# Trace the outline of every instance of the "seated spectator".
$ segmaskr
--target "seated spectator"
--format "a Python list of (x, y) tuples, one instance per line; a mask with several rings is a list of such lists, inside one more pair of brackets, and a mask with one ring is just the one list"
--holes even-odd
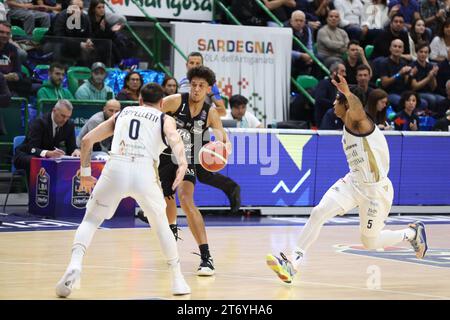
[(446, 116), (438, 120), (433, 127), (433, 131), (450, 131), (450, 110), (449, 108), (446, 112)]
[[(119, 101), (112, 99), (108, 100), (103, 108), (103, 111), (96, 113), (85, 123), (78, 135), (76, 139), (77, 148), (81, 148), (81, 140), (88, 132), (92, 130), (115, 114), (121, 110), (121, 105)], [(111, 145), (113, 137), (112, 136), (98, 143), (95, 143), (93, 147), (93, 151), (99, 152), (103, 152), (108, 153), (111, 149)]]
[(424, 20), (420, 19), (413, 21), (411, 29), (408, 34), (410, 51), (412, 59), (413, 60), (417, 60), (416, 46), (422, 43), (429, 45), (431, 39), (428, 38), (428, 33), (426, 32)]
[(231, 108), (227, 110), (227, 115), (221, 119), (228, 120), (237, 120), (237, 128), (263, 128), (263, 124), (251, 113), (247, 111), (247, 107), (248, 99), (241, 95), (237, 94), (232, 96), (229, 101)]
[(389, 3), (389, 17), (391, 18), (395, 15), (399, 13), (404, 17), (405, 27), (410, 31), (412, 23), (414, 20), (420, 19), (420, 12), (419, 5), (416, 0), (390, 0)]
[[(282, 21), (286, 21), (289, 17), (290, 9), (292, 9), (296, 7), (296, 1), (294, 0), (263, 0), (264, 5), (273, 13), (278, 20)], [(273, 27), (278, 27), (278, 23), (271, 21), (267, 21), (267, 25)]]
[(137, 72), (133, 71), (134, 72), (129, 72), (126, 76), (124, 80), (124, 85), (122, 89), (117, 95), (116, 99), (118, 100), (127, 101), (139, 101), (140, 90), (144, 83), (143, 84), (143, 79), (141, 74)]
[(389, 124), (387, 117), (386, 112), (388, 101), (388, 95), (384, 90), (380, 89), (375, 89), (370, 92), (365, 108), (367, 112), (371, 118), (380, 130), (392, 130), (395, 128)]
[(106, 66), (101, 62), (95, 62), (91, 67), (91, 78), (87, 80), (79, 87), (75, 93), (75, 98), (79, 100), (108, 100), (114, 98), (114, 94), (113, 89), (106, 85), (105, 81), (107, 73), (106, 70)]
[(266, 14), (259, 6), (255, 1), (250, 1), (234, 0), (232, 1), (231, 10), (232, 14), (244, 25), (259, 26), (266, 26), (267, 22)]
[(449, 78), (450, 80), (450, 60), (446, 59), (438, 64), (439, 70), (438, 69), (437, 80), (437, 86), (436, 93), (442, 96), (446, 96), (446, 83)]
[[(100, 42), (97, 44), (99, 55), (106, 59), (110, 56), (113, 64), (119, 64), (125, 55), (126, 50), (131, 49), (126, 47), (127, 39), (123, 34), (119, 32), (122, 29), (123, 25), (119, 23), (111, 25), (106, 21), (105, 6), (104, 0), (91, 0), (88, 13), (92, 29), (92, 37), (95, 39), (103, 39), (111, 41), (111, 52), (109, 52), (110, 48), (103, 43), (105, 42)], [(96, 45), (96, 41), (93, 39), (94, 45)]]
[(62, 85), (65, 74), (65, 66), (57, 62), (55, 62), (50, 65), (49, 71), (49, 80), (45, 81), (42, 86), (37, 93), (37, 100), (48, 99), (60, 100), (63, 99), (74, 99), (73, 95), (67, 88), (63, 88)]
[(40, 11), (45, 12), (50, 15), (51, 19), (55, 17), (62, 9), (61, 4), (56, 2), (56, 0), (33, 0), (34, 3), (38, 9), (35, 9)]
[(362, 1), (363, 5), (363, 12), (361, 20), (363, 25), (361, 26), (362, 32), (361, 44), (364, 47), (368, 45), (373, 45), (375, 39), (382, 33), (384, 29), (389, 23), (388, 12), (388, 8), (385, 0), (370, 0), (366, 1)]
[(416, 106), (420, 104), (420, 98), (417, 93), (411, 91), (407, 91), (402, 94), (399, 104), (400, 112), (396, 114), (394, 121), (395, 126), (395, 130), (408, 131), (419, 131), (419, 117), (415, 113)]
[(321, 25), (321, 23), (318, 18), (315, 14), (315, 10), (313, 7), (313, 2), (315, 1), (303, 0), (296, 0), (296, 6), (294, 10), (294, 11), (299, 10), (303, 12), (305, 14), (308, 25), (311, 29), (315, 31), (319, 29)]
[(11, 25), (5, 21), (0, 21), (0, 73), (2, 73), (13, 96), (18, 96), (16, 95), (27, 97), (31, 94), (31, 81), (24, 78), (21, 72), (21, 65), (16, 46), (10, 43), (11, 31)]
[(59, 158), (65, 155), (71, 155), (76, 157), (80, 157), (80, 151), (76, 148), (75, 131), (74, 123), (70, 119), (73, 107), (69, 100), (59, 100), (55, 105), (51, 112), (47, 113), (36, 119), (30, 123), (28, 132), (23, 143), (16, 148), (16, 152), (14, 158), (14, 164), (16, 168), (22, 169), (26, 170), (28, 178), (30, 173), (30, 165), (32, 157), (53, 158)]
[[(210, 92), (207, 96), (205, 102), (215, 107), (220, 116), (226, 116), (226, 110), (225, 105), (218, 87), (216, 83), (212, 86)], [(195, 67), (202, 66), (203, 64), (203, 57), (201, 53), (197, 52), (190, 52), (187, 58), (186, 66), (187, 72), (191, 69)], [(190, 93), (191, 86), (188, 78), (185, 76), (179, 80), (179, 84), (178, 93)]]
[(321, 121), (319, 129), (322, 130), (342, 130), (344, 126), (344, 124), (342, 120), (336, 116), (335, 111), (334, 113), (334, 108), (331, 108), (326, 111)]
[(364, 50), (359, 44), (359, 41), (351, 40), (347, 46), (347, 57), (344, 62), (346, 69), (346, 80), (348, 84), (356, 84), (356, 76), (357, 68), (362, 64), (366, 65), (369, 70), (369, 77), (372, 74), (370, 66), (366, 58)]
[(45, 12), (39, 11), (41, 7), (33, 4), (33, 0), (7, 0), (6, 2), (9, 7), (8, 18), (9, 20), (13, 19), (22, 21), (24, 30), (27, 34), (31, 35), (37, 23), (38, 26), (43, 27), (50, 28), (50, 16)]
[(447, 80), (446, 85), (446, 98), (445, 98), (439, 102), (438, 102), (436, 107), (433, 111), (435, 112), (436, 116), (436, 118), (440, 118), (444, 117), (446, 112), (450, 109), (450, 80)]
[(330, 11), (335, 9), (335, 7), (332, 0), (314, 0), (312, 1), (312, 5), (314, 12), (315, 16), (317, 17), (321, 24), (321, 25), (325, 25), (327, 22), (327, 18)]
[(314, 117), (316, 124), (316, 126), (320, 128), (322, 118), (328, 109), (332, 107), (335, 100), (337, 91), (335, 86), (331, 83), (331, 79), (338, 74), (346, 78), (346, 73), (345, 64), (338, 62), (336, 62), (330, 66), (330, 77), (322, 79), (317, 86), (314, 93), (315, 98), (314, 113)]
[(370, 1), (364, 1), (363, 17), (362, 22), (363, 20), (363, 26), (367, 26), (368, 30), (383, 30), (389, 23), (387, 0), (372, 0)]
[(450, 61), (450, 18), (446, 18), (448, 19), (442, 24), (440, 30), (439, 28), (438, 34), (432, 41), (430, 45), (431, 51), (430, 55), (430, 59), (439, 62), (446, 60)]
[(425, 22), (425, 26), (431, 29), (433, 34), (437, 33), (439, 25), (445, 21), (447, 14), (446, 15), (445, 5), (444, 1), (438, 0), (422, 0), (420, 7), (420, 13)]
[[(122, 29), (125, 24), (126, 24), (127, 20), (125, 16), (117, 13), (113, 13), (108, 11), (106, 12), (105, 13), (105, 17), (106, 23), (112, 26), (113, 26), (120, 23)], [(84, 6), (84, 8), (89, 8), (90, 6), (90, 0), (83, 0)], [(67, 2), (67, 0), (62, 0), (64, 3), (64, 1)], [(63, 9), (65, 9), (64, 6)]]
[[(96, 55), (94, 43), (91, 39), (92, 35), (90, 20), (88, 16), (83, 11), (83, 4), (82, 0), (71, 0), (71, 5), (66, 9), (61, 11), (56, 17), (49, 34), (58, 37), (63, 37), (55, 40), (50, 38), (47, 41), (54, 41), (58, 42), (50, 50), (55, 52), (55, 58), (61, 61), (66, 60), (70, 63), (75, 62), (82, 65), (89, 66), (92, 64), (92, 60), (97, 61), (102, 60), (96, 58)], [(79, 17), (79, 27), (75, 28), (73, 24), (74, 18), (71, 17)]]
[(404, 49), (401, 57), (408, 60), (412, 60), (410, 53), (408, 34), (404, 29), (404, 17), (400, 14), (396, 14), (391, 18), (390, 23), (383, 31), (374, 41), (374, 49), (373, 53), (372, 58), (381, 57), (386, 57), (390, 56), (390, 47), (392, 40), (397, 39), (401, 39), (404, 45)]
[(389, 102), (396, 111), (402, 110), (399, 107), (400, 96), (404, 91), (409, 90), (410, 73), (413, 69), (407, 65), (407, 61), (401, 58), (403, 51), (403, 42), (399, 39), (397, 39), (392, 41), (390, 49), (391, 54), (388, 59), (387, 59), (381, 63), (379, 73), (381, 80), (381, 86), (389, 95)]
[(342, 29), (338, 27), (340, 20), (339, 12), (336, 10), (331, 10), (328, 15), (327, 21), (327, 25), (323, 26), (318, 32), (317, 39), (317, 43), (318, 57), (324, 61), (325, 66), (330, 67), (335, 61), (342, 62), (342, 56), (346, 50), (349, 39), (347, 33)]
[(359, 88), (359, 90), (361, 94), (361, 101), (363, 105), (365, 105), (370, 94), (372, 90), (373, 89), (369, 87), (369, 83), (371, 76), (370, 77), (371, 70), (367, 65), (363, 64), (362, 64), (358, 66), (356, 73), (356, 85), (354, 86), (349, 86)]
[[(313, 52), (313, 37), (312, 32), (310, 28), (306, 23), (306, 18), (304, 12), (297, 10), (292, 13), (290, 20), (284, 26), (289, 27), (293, 30), (293, 35), (297, 37), (305, 46), (310, 52)], [(292, 68), (291, 73), (294, 77), (300, 74), (308, 74), (310, 73), (313, 62), (312, 58), (293, 40), (292, 49)]]
[(163, 81), (162, 86), (164, 90), (166, 96), (178, 93), (178, 84), (175, 78), (173, 77), (166, 76), (166, 77)]
[(444, 97), (434, 93), (437, 87), (437, 81), (436, 77), (439, 69), (437, 65), (427, 62), (430, 50), (428, 45), (426, 43), (422, 43), (417, 46), (417, 60), (410, 65), (417, 70), (414, 76), (411, 77), (411, 86), (412, 90), (418, 92), (421, 99), (426, 100), (430, 109), (433, 110), (436, 108), (437, 103), (444, 99)]
[[(7, 83), (2, 73), (0, 71), (0, 108), (5, 108), (9, 106), (11, 99), (11, 94), (7, 85)], [(2, 114), (0, 114), (0, 136), (2, 135), (6, 135), (7, 133), (6, 127), (4, 121), (4, 119)]]
[[(363, 19), (363, 3), (359, 0), (334, 0), (334, 5), (336, 9), (340, 15), (340, 22), (339, 26), (344, 29), (347, 33), (350, 40), (360, 41), (362, 37), (363, 33), (362, 27)], [(365, 33), (369, 30), (366, 28)]]

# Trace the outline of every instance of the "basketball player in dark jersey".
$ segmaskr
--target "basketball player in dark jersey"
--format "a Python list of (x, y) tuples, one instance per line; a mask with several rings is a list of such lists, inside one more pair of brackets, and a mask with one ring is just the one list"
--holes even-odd
[[(203, 66), (190, 69), (187, 76), (191, 84), (190, 93), (172, 95), (164, 98), (162, 110), (173, 117), (176, 122), (178, 131), (183, 140), (188, 166), (183, 182), (178, 186), (178, 196), (181, 206), (187, 217), (189, 227), (199, 246), (201, 261), (197, 274), (203, 276), (211, 276), (215, 273), (213, 262), (209, 250), (204, 222), (200, 212), (194, 203), (193, 197), (196, 180), (196, 163), (198, 164), (198, 154), (203, 144), (203, 137), (208, 128), (213, 128), (216, 143), (224, 143), (229, 155), (231, 151), (231, 146), (217, 111), (204, 101), (206, 96), (215, 82), (215, 73), (210, 69)], [(166, 149), (160, 157), (159, 174), (163, 191), (167, 205), (168, 220), (171, 225), (176, 224), (176, 203), (173, 196), (174, 192), (171, 187), (177, 171), (177, 166), (171, 154), (170, 149)]]
[[(240, 186), (233, 180), (229, 177), (218, 173), (213, 173), (204, 169), (201, 165), (197, 164), (196, 167), (196, 176), (199, 182), (221, 190), (225, 193), (230, 203), (231, 214), (237, 214), (241, 205)], [(221, 117), (226, 115), (226, 108), (217, 85), (213, 84), (211, 91), (207, 94), (206, 101), (209, 104), (214, 105), (218, 113)], [(203, 65), (203, 57), (201, 53), (197, 52), (191, 52), (188, 56), (186, 64), (187, 71), (193, 68)], [(187, 77), (183, 77), (179, 82), (179, 86), (178, 93), (190, 93), (190, 83)], [(204, 144), (209, 142), (205, 135)]]

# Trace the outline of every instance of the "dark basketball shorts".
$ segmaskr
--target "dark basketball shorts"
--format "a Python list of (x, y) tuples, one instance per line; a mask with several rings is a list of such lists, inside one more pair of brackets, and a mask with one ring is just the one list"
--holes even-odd
[[(164, 197), (174, 196), (175, 192), (172, 188), (173, 182), (175, 181), (177, 169), (178, 169), (178, 165), (173, 162), (170, 155), (161, 154), (160, 159), (160, 163), (158, 169), (159, 177), (161, 182), (161, 186), (163, 190)], [(195, 166), (194, 164), (189, 164), (185, 175), (183, 181), (189, 181), (195, 185), (197, 177)]]

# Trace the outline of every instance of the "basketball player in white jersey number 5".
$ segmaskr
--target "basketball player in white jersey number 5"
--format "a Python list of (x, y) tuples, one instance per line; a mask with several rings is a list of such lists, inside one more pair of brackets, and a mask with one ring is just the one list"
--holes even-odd
[(290, 283), (301, 265), (305, 253), (312, 244), (316, 240), (323, 225), (327, 220), (338, 215), (343, 215), (355, 207), (359, 208), (361, 242), (366, 249), (378, 249), (404, 241), (409, 241), (414, 249), (417, 258), (423, 258), (427, 250), (427, 244), (424, 224), (418, 221), (404, 229), (395, 231), (383, 230), (385, 221), (391, 208), (393, 197), (393, 187), (388, 175), (390, 158), (387, 142), (384, 136), (366, 113), (359, 99), (351, 93), (344, 77), (340, 76), (332, 80), (339, 92), (334, 104), (334, 112), (344, 123), (342, 142), (350, 171), (347, 175), (336, 182), (325, 194), (318, 205), (312, 211), (310, 217), (302, 232), (292, 256), (292, 262), (282, 253), (280, 258), (269, 253), (266, 258), (266, 263), (278, 276), (283, 282)]
[[(86, 207), (86, 212), (83, 220), (76, 232), (72, 248), (72, 255), (70, 263), (65, 273), (56, 286), (56, 294), (60, 297), (66, 297), (70, 295), (74, 286), (80, 279), (83, 257), (90, 244), (95, 232), (105, 219), (111, 219), (121, 199), (131, 196), (136, 200), (145, 213), (150, 222), (152, 229), (158, 237), (164, 255), (168, 263), (172, 280), (172, 293), (175, 295), (190, 294), (190, 288), (185, 281), (180, 269), (178, 250), (166, 216), (166, 206), (157, 172), (160, 153), (170, 145), (179, 164), (175, 179), (172, 187), (174, 191), (184, 177), (187, 167), (187, 162), (184, 151), (184, 146), (180, 136), (176, 129), (176, 124), (173, 118), (164, 114), (161, 110), (164, 93), (162, 87), (155, 83), (149, 83), (141, 89), (139, 100), (141, 106), (135, 107), (126, 107), (122, 111), (101, 124), (82, 138), (81, 147), (81, 178), (80, 187), (87, 192), (92, 193)], [(98, 182), (91, 175), (90, 159), (93, 144), (114, 135), (113, 139), (110, 158), (105, 165)]]

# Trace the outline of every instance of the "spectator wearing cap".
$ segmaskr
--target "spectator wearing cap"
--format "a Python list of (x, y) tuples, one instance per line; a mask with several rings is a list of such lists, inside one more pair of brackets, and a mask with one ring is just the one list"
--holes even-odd
[(67, 88), (63, 88), (62, 85), (65, 74), (65, 66), (57, 62), (55, 62), (50, 65), (49, 72), (49, 80), (45, 81), (42, 86), (37, 93), (37, 100), (48, 99), (56, 100), (65, 99), (74, 99), (73, 95)]
[(113, 89), (105, 84), (106, 74), (107, 76), (106, 67), (102, 62), (95, 62), (91, 67), (91, 78), (87, 80), (79, 87), (75, 93), (75, 98), (79, 100), (108, 100), (114, 98), (114, 94)]
[(237, 127), (242, 128), (263, 128), (263, 124), (251, 113), (247, 111), (247, 107), (248, 99), (241, 95), (237, 94), (232, 96), (229, 101), (232, 110), (227, 110), (227, 115), (221, 119), (228, 120), (237, 120)]

